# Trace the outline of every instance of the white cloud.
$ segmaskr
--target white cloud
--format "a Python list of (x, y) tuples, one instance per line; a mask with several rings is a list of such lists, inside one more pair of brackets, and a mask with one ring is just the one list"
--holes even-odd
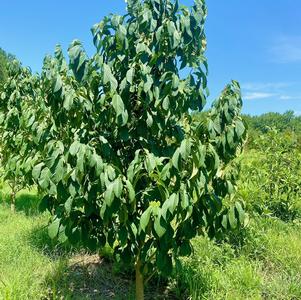
[(249, 100), (259, 99), (272, 98), (272, 97), (276, 100), (301, 100), (301, 94), (297, 92), (300, 85), (300, 83), (296, 82), (248, 82), (243, 84), (242, 85), (242, 90), (244, 95), (245, 95), (244, 99)]
[(247, 100), (251, 100), (260, 99), (270, 98), (278, 95), (273, 93), (259, 92), (249, 92), (248, 94), (247, 92), (243, 98)]
[(272, 56), (272, 60), (273, 62), (282, 63), (301, 63), (301, 36), (281, 36), (276, 39), (271, 47), (270, 46), (269, 52)]
[(291, 100), (298, 99), (301, 97), (295, 96), (286, 95), (282, 95), (278, 98), (281, 100)]
[(282, 95), (278, 98), (281, 100), (290, 100), (295, 98), (295, 97), (287, 95)]
[(292, 82), (269, 82), (265, 83), (255, 82), (250, 82), (242, 84), (242, 88), (246, 90), (253, 91), (271, 90), (273, 91), (282, 89), (294, 85), (294, 83)]

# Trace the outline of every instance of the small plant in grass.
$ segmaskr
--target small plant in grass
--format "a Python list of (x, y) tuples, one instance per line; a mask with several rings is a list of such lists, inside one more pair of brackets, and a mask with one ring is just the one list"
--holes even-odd
[(0, 88), (0, 131), (1, 143), (0, 147), (1, 159), (1, 163), (3, 174), (3, 179), (9, 186), (11, 190), (11, 210), (15, 211), (16, 194), (27, 185), (26, 173), (33, 168), (32, 158), (34, 150), (30, 127), (35, 120), (35, 116), (32, 110), (32, 106), (38, 104), (35, 100), (37, 88), (39, 83), (38, 77), (32, 76), (30, 70), (21, 66), (16, 60), (11, 62), (8, 72), (9, 79)]
[(180, 7), (178, 1), (164, 0), (128, 0), (126, 16), (114, 15), (107, 17), (92, 29), (96, 53), (92, 58), (88, 57), (79, 41), (74, 41), (69, 48), (69, 65), (64, 57), (61, 48), (57, 46), (54, 57), (46, 57), (37, 93), (38, 105), (31, 106), (35, 120), (48, 120), (30, 128), (36, 151), (31, 157), (32, 177), (44, 194), (42, 205), (54, 215), (49, 228), (50, 237), (74, 243), (83, 242), (91, 248), (103, 247), (108, 243), (113, 250), (115, 258), (133, 267), (136, 274), (136, 299), (144, 299), (144, 286), (155, 273), (170, 276), (175, 261), (181, 256), (190, 255), (192, 251), (190, 240), (198, 234), (208, 233), (212, 237), (229, 227), (235, 228), (244, 221), (244, 212), (240, 203), (226, 210), (222, 209), (222, 199), (235, 191), (227, 166), (239, 152), (247, 131), (240, 116), (242, 103), (239, 84), (234, 81), (226, 87), (202, 122), (194, 121), (191, 115), (192, 110), (202, 111), (206, 102), (207, 84), (207, 62), (204, 56), (206, 45), (204, 26), (207, 10), (203, 1), (196, 0), (192, 8)]

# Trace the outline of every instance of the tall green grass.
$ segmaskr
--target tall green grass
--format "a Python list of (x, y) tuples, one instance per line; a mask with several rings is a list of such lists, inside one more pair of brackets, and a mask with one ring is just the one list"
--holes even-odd
[(247, 231), (245, 239), (245, 244), (238, 248), (232, 246), (226, 243), (220, 245), (216, 245), (211, 241), (204, 238), (198, 238), (194, 240), (194, 247), (195, 251), (194, 255), (190, 258), (183, 259), (182, 265), (178, 270), (178, 282), (177, 290), (188, 295), (193, 299), (288, 299), (301, 299), (301, 226), (294, 224), (287, 224), (277, 219), (261, 218), (251, 220), (253, 221)]
[(32, 239), (31, 235), (32, 230), (44, 225), (47, 221), (45, 216), (33, 217), (27, 217), (24, 213), (12, 214), (7, 207), (2, 206), (0, 212), (0, 299), (39, 299), (42, 295), (42, 291), (46, 288), (45, 283), (46, 275), (54, 271), (56, 264), (51, 259), (38, 250), (31, 245)]

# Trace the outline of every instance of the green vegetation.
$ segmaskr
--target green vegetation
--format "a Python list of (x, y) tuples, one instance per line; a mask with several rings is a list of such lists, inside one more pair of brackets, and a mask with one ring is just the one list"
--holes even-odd
[(296, 116), (293, 111), (288, 111), (282, 114), (272, 112), (256, 116), (244, 115), (244, 119), (248, 124), (251, 129), (262, 133), (266, 133), (269, 128), (275, 128), (281, 132), (288, 131), (296, 131), (300, 132), (301, 128), (301, 116)]
[[(194, 252), (192, 257), (182, 259), (171, 278), (168, 282), (154, 276), (145, 292), (146, 299), (220, 299), (299, 299), (301, 295), (300, 277), (301, 271), (301, 255), (299, 250), (301, 246), (301, 223), (284, 222), (276, 218), (262, 216), (252, 217), (248, 227), (244, 231), (244, 244), (239, 246), (234, 243), (216, 243), (205, 237), (199, 237), (193, 240)], [(45, 226), (49, 217), (46, 213), (41, 215), (36, 209), (38, 198), (34, 197), (32, 193), (25, 192), (17, 195), (17, 212), (13, 214), (6, 203), (1, 204), (0, 217), (0, 231), (8, 234), (0, 234), (0, 299), (61, 299), (119, 299), (134, 299), (134, 277), (132, 272), (126, 272), (116, 263), (112, 262), (110, 250), (103, 250), (100, 257), (85, 250), (72, 249), (67, 251), (56, 245), (49, 239)], [(27, 205), (29, 199), (33, 209)]]
[[(4, 203), (2, 203), (0, 213), (0, 271), (0, 299), (39, 299), (41, 290), (45, 285), (45, 274), (52, 271), (53, 266), (49, 258), (41, 253), (36, 247), (36, 249), (31, 245), (32, 241), (31, 235), (39, 226), (44, 226), (48, 219), (41, 215), (35, 216), (32, 215), (28, 216), (22, 212), (15, 214), (11, 213)], [(25, 196), (31, 204), (35, 201), (28, 195)], [(18, 202), (22, 203), (22, 197), (24, 194), (19, 196)]]
[[(176, 0), (127, 0), (127, 16), (112, 15), (93, 27), (92, 31), (96, 52), (92, 58), (88, 57), (79, 41), (74, 41), (69, 48), (69, 64), (58, 45), (53, 57), (46, 57), (41, 75), (36, 75), (16, 61), (10, 63), (0, 87), (1, 182), (0, 201), (0, 299), (301, 299), (301, 230), (301, 177), (300, 118), (289, 112), (282, 114), (271, 113), (255, 117), (240, 115), (242, 105), (239, 84), (234, 81), (226, 87), (209, 111), (203, 112), (207, 91), (207, 63), (204, 55), (206, 43), (204, 28), (207, 10), (202, 0), (196, 0), (193, 8), (180, 7)], [(185, 78), (181, 69), (190, 70)]]
[[(192, 239), (194, 254), (190, 257), (181, 259), (168, 281), (160, 276), (154, 276), (147, 285), (145, 292), (145, 299), (299, 299), (301, 295), (300, 277), (301, 273), (301, 254), (299, 250), (301, 245), (300, 197), (290, 197), (293, 210), (284, 210), (285, 214), (279, 213), (283, 199), (278, 199), (274, 192), (270, 195), (262, 186), (270, 180), (285, 178), (288, 186), (295, 183), (288, 180), (299, 168), (295, 170), (296, 155), (301, 155), (298, 147), (294, 148), (294, 140), (287, 132), (281, 133), (273, 130), (254, 140), (256, 148), (247, 150), (237, 161), (240, 166), (240, 171), (236, 197), (245, 202), (250, 221), (248, 225), (243, 229), (228, 232), (213, 241), (205, 236)], [(114, 260), (112, 249), (108, 245), (99, 252), (91, 252), (84, 248), (73, 248), (61, 245), (49, 239), (46, 226), (50, 216), (46, 213), (41, 214), (38, 209), (40, 198), (36, 196), (36, 191), (18, 193), (17, 198), (15, 215), (9, 210), (9, 189), (4, 185), (2, 192), (0, 231), (8, 234), (0, 234), (0, 299), (84, 299), (135, 299), (134, 272)], [(282, 163), (289, 158), (292, 162), (285, 173), (281, 172)], [(276, 172), (266, 172), (269, 160)], [(286, 189), (279, 194), (286, 195)], [(283, 152), (288, 147), (292, 150)]]
[(281, 133), (272, 128), (270, 131), (256, 139), (254, 143), (256, 148), (249, 152), (253, 153), (245, 163), (240, 177), (241, 183), (239, 192), (246, 200), (251, 210), (260, 214), (270, 214), (284, 220), (294, 220), (301, 217), (301, 160), (300, 146), (297, 141), (297, 134), (290, 132)]
[(5, 52), (4, 50), (0, 48), (0, 85), (4, 83), (6, 80), (8, 76), (8, 64), (12, 62), (14, 58), (14, 56)]
[(185, 287), (189, 287), (190, 294), (193, 299), (299, 299), (301, 295), (300, 274), (301, 274), (300, 261), (301, 257), (298, 248), (301, 242), (300, 225), (287, 224), (277, 219), (256, 218), (252, 220), (247, 231), (246, 243), (238, 249), (226, 243), (221, 245), (216, 245), (209, 241), (201, 238), (195, 240), (194, 245), (196, 250), (193, 258), (185, 259), (183, 263), (184, 267), (179, 270), (179, 277)]
[(17, 61), (13, 61), (10, 65), (8, 74), (9, 78), (2, 88), (2, 94), (0, 91), (0, 124), (1, 146), (1, 157), (3, 178), (7, 184), (11, 187), (11, 210), (14, 211), (15, 207), (15, 199), (17, 192), (24, 188), (32, 183), (27, 174), (32, 165), (32, 159), (27, 159), (34, 157), (37, 145), (30, 134), (28, 127), (28, 122), (32, 122), (34, 116), (30, 110), (30, 104), (28, 99), (35, 97), (34, 89), (39, 83), (36, 77), (32, 76), (29, 70), (25, 68), (21, 68), (21, 66)]

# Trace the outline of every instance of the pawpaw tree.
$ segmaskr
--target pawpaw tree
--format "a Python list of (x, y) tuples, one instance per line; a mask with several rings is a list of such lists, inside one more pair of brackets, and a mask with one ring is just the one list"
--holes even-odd
[(1, 143), (0, 147), (1, 157), (1, 167), (3, 174), (3, 178), (11, 189), (11, 210), (15, 211), (15, 202), (17, 192), (33, 183), (28, 174), (32, 169), (35, 164), (34, 158), (37, 151), (37, 145), (32, 139), (33, 135), (32, 132), (39, 126), (41, 132), (41, 124), (36, 120), (37, 112), (36, 107), (41, 107), (38, 103), (39, 95), (38, 97), (40, 80), (38, 75), (33, 75), (29, 68), (24, 67), (16, 60), (11, 60), (8, 70), (8, 80), (0, 86), (0, 133)]
[(42, 127), (31, 128), (31, 140), (36, 141), (35, 152), (30, 161), (32, 179), (44, 194), (42, 205), (52, 213), (53, 218), (48, 230), (51, 237), (76, 244), (81, 242), (93, 249), (109, 244), (113, 250), (116, 258), (133, 267), (136, 273), (136, 299), (144, 299), (144, 285), (155, 272), (169, 277), (176, 259), (192, 253), (191, 239), (197, 235), (207, 233), (213, 237), (225, 229), (237, 226), (244, 221), (244, 211), (239, 203), (229, 209), (223, 209), (222, 200), (235, 191), (233, 178), (226, 168), (239, 152), (246, 134), (246, 129), (240, 115), (242, 102), (238, 83), (234, 81), (226, 87), (202, 122), (194, 122), (191, 111), (202, 111), (206, 103), (208, 65), (205, 57), (206, 43), (204, 28), (207, 11), (204, 0), (196, 0), (191, 8), (180, 6), (177, 0), (127, 0), (127, 14), (123, 16), (111, 15), (92, 28), (93, 39), (96, 50), (94, 57), (88, 57), (79, 41), (74, 41), (68, 49), (69, 61), (65, 59), (61, 47), (57, 46), (54, 57), (46, 57), (39, 84), (39, 97), (42, 107), (32, 106), (36, 120), (40, 120)]

